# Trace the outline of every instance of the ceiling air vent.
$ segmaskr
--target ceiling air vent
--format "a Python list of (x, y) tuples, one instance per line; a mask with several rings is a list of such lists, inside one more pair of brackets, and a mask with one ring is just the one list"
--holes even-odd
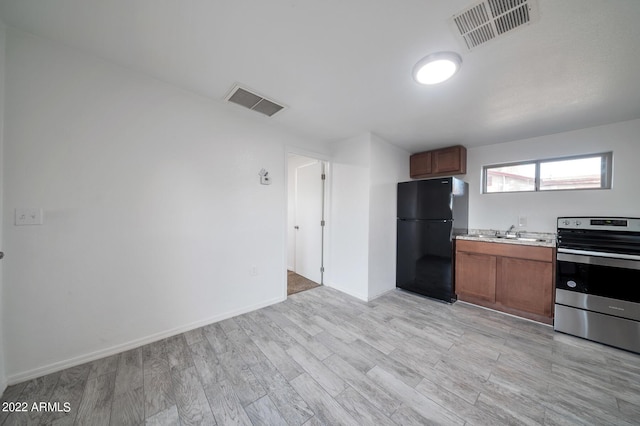
[(470, 50), (527, 24), (531, 23), (538, 18), (538, 9), (535, 0), (485, 0), (469, 7), (450, 18), (455, 31), (462, 39), (465, 47)]
[(238, 85), (235, 85), (228, 94), (226, 98), (227, 101), (234, 103), (266, 115), (270, 117), (285, 108), (285, 107), (265, 98), (264, 97)]

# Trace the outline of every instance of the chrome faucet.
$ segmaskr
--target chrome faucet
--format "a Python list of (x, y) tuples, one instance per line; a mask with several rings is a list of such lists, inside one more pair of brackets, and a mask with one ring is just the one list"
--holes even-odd
[[(511, 225), (503, 234), (505, 238), (509, 238), (512, 236), (516, 238), (520, 237), (520, 233), (518, 232), (513, 233), (511, 232), (515, 229), (515, 225)], [(496, 236), (500, 235), (499, 234), (499, 231), (496, 231)]]
[[(515, 229), (515, 225), (511, 225), (508, 230), (505, 231), (504, 234), (501, 234), (499, 230), (496, 230), (495, 233), (495, 237), (500, 238), (504, 238), (509, 237), (510, 233)], [(519, 237), (519, 232), (517, 232), (513, 235), (516, 237)]]

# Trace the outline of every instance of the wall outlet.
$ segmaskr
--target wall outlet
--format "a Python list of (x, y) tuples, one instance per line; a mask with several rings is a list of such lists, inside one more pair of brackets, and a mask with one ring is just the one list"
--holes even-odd
[(15, 226), (32, 225), (43, 225), (43, 210), (40, 208), (15, 208)]
[(527, 217), (525, 216), (518, 216), (518, 227), (522, 228), (527, 226)]

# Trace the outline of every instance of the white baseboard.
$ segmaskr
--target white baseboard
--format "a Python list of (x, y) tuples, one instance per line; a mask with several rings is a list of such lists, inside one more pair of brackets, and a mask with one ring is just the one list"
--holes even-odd
[(396, 287), (391, 288), (371, 296), (369, 294), (365, 295), (358, 293), (354, 292), (349, 289), (333, 283), (325, 283), (326, 287), (330, 287), (361, 300), (367, 302), (371, 301), (388, 293), (395, 290)]
[(392, 288), (388, 289), (381, 292), (375, 295), (369, 297), (367, 301), (371, 301), (380, 297), (386, 294), (395, 290), (396, 290), (396, 286)]
[(359, 293), (353, 292), (353, 291), (349, 289), (333, 283), (325, 283), (326, 286), (337, 290), (356, 298), (366, 302), (368, 301), (368, 297), (367, 295), (363, 295)]
[(221, 314), (205, 319), (150, 335), (124, 343), (64, 360), (26, 371), (8, 375), (4, 385), (12, 385), (36, 378), (72, 367), (113, 355), (191, 330), (213, 323), (217, 322), (281, 302), (286, 300), (286, 294), (285, 296), (272, 299), (253, 305)]
[(2, 396), (2, 395), (6, 389), (8, 385), (8, 381), (3, 378), (4, 379), (0, 380), (0, 396)]

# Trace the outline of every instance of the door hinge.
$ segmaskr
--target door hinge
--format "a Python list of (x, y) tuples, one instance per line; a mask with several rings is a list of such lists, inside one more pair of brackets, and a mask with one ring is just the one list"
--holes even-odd
[(322, 219), (320, 224), (322, 228), (323, 227), (325, 226), (325, 221), (323, 220)]
[(323, 266), (320, 268), (320, 272), (323, 273), (324, 273), (325, 269)]
[(326, 174), (322, 173), (324, 174), (321, 174), (321, 180), (326, 180)]

